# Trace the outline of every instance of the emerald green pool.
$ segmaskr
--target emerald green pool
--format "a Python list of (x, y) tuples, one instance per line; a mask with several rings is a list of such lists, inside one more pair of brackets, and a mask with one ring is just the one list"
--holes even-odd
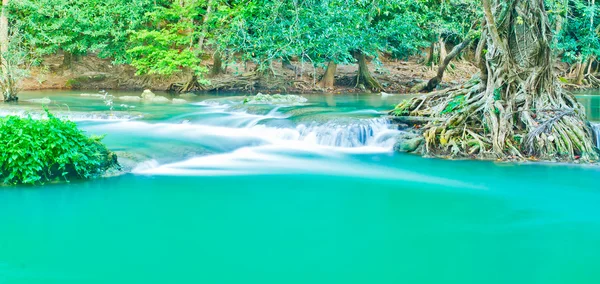
[[(473, 161), (444, 161), (391, 152), (396, 130), (379, 115), (401, 100), (401, 96), (349, 95), (307, 96), (307, 103), (292, 106), (242, 105), (243, 97), (228, 94), (187, 98), (188, 104), (155, 104), (115, 100), (112, 115), (102, 99), (66, 92), (31, 92), (22, 94), (21, 99), (51, 97), (51, 110), (76, 120), (89, 134), (106, 134), (105, 142), (112, 149), (124, 154), (123, 162), (131, 163), (131, 173), (115, 177), (37, 187), (12, 187), (0, 189), (0, 283), (434, 283), (600, 283), (600, 168), (596, 166), (545, 164), (516, 164)], [(600, 120), (600, 97), (580, 96), (593, 120)], [(39, 104), (22, 102), (17, 106), (0, 106), (3, 115), (42, 108)]]

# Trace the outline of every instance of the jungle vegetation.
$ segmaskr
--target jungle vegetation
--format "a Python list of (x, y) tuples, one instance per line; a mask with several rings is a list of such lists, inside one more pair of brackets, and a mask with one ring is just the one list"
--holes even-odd
[[(208, 82), (208, 78), (217, 76), (234, 62), (255, 63), (257, 76), (276, 76), (273, 64), (281, 64), (289, 69), (300, 69), (293, 62), (309, 63), (325, 70), (315, 76), (315, 85), (327, 89), (333, 87), (337, 65), (354, 64), (359, 66), (355, 84), (380, 92), (383, 88), (365, 64), (369, 61), (380, 62), (382, 58), (405, 59), (411, 56), (420, 56), (424, 65), (440, 66), (438, 74), (423, 90), (432, 91), (443, 78), (443, 72), (453, 58), (469, 54), (472, 61), (477, 62), (486, 51), (485, 40), (480, 40), (482, 32), (486, 32), (482, 1), (475, 0), (226, 0), (4, 0), (8, 26), (3, 30), (19, 36), (19, 47), (34, 60), (50, 54), (64, 53), (64, 66), (68, 67), (80, 55), (91, 54), (110, 59), (116, 64), (130, 64), (136, 67), (139, 74), (171, 75), (178, 73), (194, 74), (193, 81), (181, 86), (180, 91), (188, 91)], [(565, 63), (572, 78), (564, 79), (565, 83), (574, 84), (594, 83), (590, 75), (596, 72), (599, 66), (597, 59), (600, 53), (598, 7), (594, 0), (546, 0), (542, 5), (547, 21), (551, 48), (554, 58)], [(493, 10), (501, 10), (508, 4), (501, 0)], [(208, 60), (215, 62), (208, 69), (203, 62)], [(297, 70), (311, 72), (315, 70)]]

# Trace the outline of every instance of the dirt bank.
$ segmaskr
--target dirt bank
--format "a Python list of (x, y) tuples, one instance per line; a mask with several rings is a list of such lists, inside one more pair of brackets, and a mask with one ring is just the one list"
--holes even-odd
[[(167, 90), (173, 83), (185, 83), (191, 79), (190, 75), (164, 76), (135, 75), (135, 67), (127, 65), (113, 65), (111, 61), (106, 59), (101, 59), (93, 55), (79, 57), (71, 62), (71, 66), (65, 66), (61, 54), (45, 58), (42, 65), (33, 69), (30, 76), (23, 83), (23, 90), (58, 89), (103, 89), (136, 90), (142, 89)], [(336, 82), (334, 89), (324, 90), (316, 87), (316, 83), (325, 71), (321, 68), (315, 68), (309, 64), (297, 62), (292, 62), (297, 71), (284, 68), (281, 63), (273, 63), (272, 74), (259, 76), (253, 71), (255, 67), (251, 64), (235, 64), (227, 66), (224, 74), (209, 78), (211, 84), (201, 87), (207, 91), (224, 90), (233, 90), (253, 92), (262, 91), (300, 93), (323, 92), (365, 92), (356, 83), (357, 65), (342, 65), (338, 67), (335, 78)], [(436, 72), (435, 68), (424, 66), (417, 62), (418, 58), (406, 61), (385, 61), (380, 64), (369, 63), (369, 67), (374, 76), (381, 82), (386, 92), (397, 93), (407, 93), (415, 84), (433, 77)], [(447, 72), (443, 82), (450, 83), (461, 83), (468, 79), (477, 72), (477, 68), (472, 64), (466, 61), (457, 61)], [(208, 68), (213, 62), (207, 62)]]

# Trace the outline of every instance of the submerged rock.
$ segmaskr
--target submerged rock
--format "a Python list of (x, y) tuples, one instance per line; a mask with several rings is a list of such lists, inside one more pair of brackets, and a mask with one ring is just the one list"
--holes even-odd
[(185, 93), (178, 96), (181, 98), (193, 98), (197, 96), (196, 94), (190, 93)]
[(184, 104), (188, 103), (188, 101), (184, 99), (179, 99), (175, 98), (171, 101), (175, 104)]
[(151, 91), (152, 90), (147, 89), (145, 90), (144, 90), (141, 96), (144, 100), (151, 100), (157, 96)]
[(51, 103), (51, 100), (47, 97), (43, 97), (45, 98), (37, 99), (33, 99), (25, 100), (26, 102), (35, 103), (43, 104), (47, 104)]
[(293, 105), (306, 103), (309, 100), (301, 96), (295, 95), (287, 95), (275, 94), (271, 95), (259, 93), (255, 96), (246, 98), (243, 103), (246, 104), (278, 104)]
[(101, 94), (93, 94), (87, 93), (83, 93), (79, 95), (82, 97), (96, 97), (100, 98), (105, 96)]
[(133, 96), (121, 96), (123, 97), (118, 97), (119, 100), (128, 101), (141, 101), (142, 99), (141, 97)]
[(151, 99), (148, 99), (152, 102), (157, 103), (166, 103), (171, 101), (168, 98), (160, 96), (156, 96)]

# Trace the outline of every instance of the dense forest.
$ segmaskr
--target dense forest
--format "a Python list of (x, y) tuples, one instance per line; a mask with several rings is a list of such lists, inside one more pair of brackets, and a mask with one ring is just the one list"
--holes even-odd
[[(11, 64), (34, 69), (37, 77), (64, 71), (83, 58), (93, 56), (108, 60), (113, 66), (131, 66), (135, 72), (126, 76), (144, 78), (162, 78), (169, 82), (170, 89), (181, 92), (200, 90), (235, 89), (254, 89), (260, 81), (260, 87), (276, 89), (327, 90), (337, 85), (373, 91), (433, 91), (443, 79), (444, 71), (458, 58), (476, 67), (488, 50), (481, 36), (486, 30), (482, 4), (477, 0), (330, 0), (326, 1), (308, 0), (283, 1), (163, 0), (101, 1), (89, 0), (5, 0), (4, 16), (8, 18), (8, 34), (11, 43), (6, 56)], [(547, 0), (544, 6), (552, 36), (550, 43), (562, 83), (570, 86), (597, 85), (599, 81), (592, 74), (598, 71), (600, 20), (597, 12), (598, 4), (590, 0)], [(402, 90), (384, 77), (395, 69), (391, 63), (410, 59), (423, 66), (429, 67), (433, 75), (428, 82)], [(335, 77), (340, 66), (357, 66), (355, 78)], [(62, 87), (87, 87), (85, 78), (70, 78)], [(125, 87), (152, 88), (152, 81), (141, 80)], [(513, 2), (500, 1), (493, 10), (502, 10)], [(63, 58), (58, 64), (47, 63), (54, 58)], [(515, 23), (526, 24), (519, 15)], [(27, 74), (15, 71), (20, 78)]]

